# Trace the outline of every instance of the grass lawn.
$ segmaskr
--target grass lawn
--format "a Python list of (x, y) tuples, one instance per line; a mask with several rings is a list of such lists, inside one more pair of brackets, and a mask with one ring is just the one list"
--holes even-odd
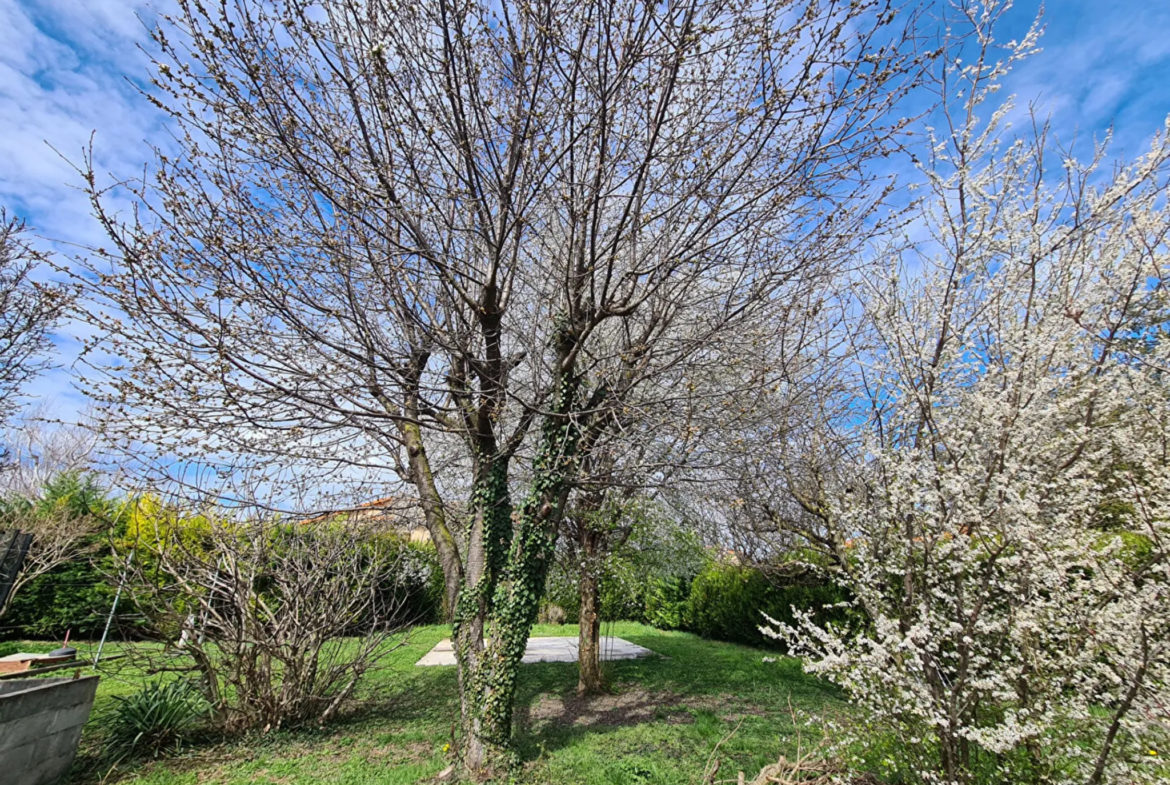
[[(741, 768), (751, 776), (782, 753), (795, 753), (797, 738), (788, 707), (811, 714), (836, 713), (848, 708), (836, 690), (803, 674), (797, 661), (779, 656), (774, 663), (762, 659), (775, 653), (732, 644), (705, 641), (687, 633), (665, 632), (634, 623), (618, 623), (603, 629), (663, 655), (642, 660), (605, 663), (612, 693), (582, 701), (575, 696), (576, 664), (541, 663), (522, 666), (516, 713), (517, 740), (525, 765), (520, 782), (574, 785), (697, 784), (717, 744), (721, 779), (733, 779)], [(355, 707), (323, 729), (275, 732), (190, 748), (178, 758), (127, 765), (107, 780), (152, 785), (271, 783), (275, 785), (400, 785), (431, 778), (450, 762), (447, 750), (458, 715), (454, 667), (415, 668), (414, 663), (448, 633), (446, 626), (416, 628), (407, 645), (391, 654), (385, 668), (367, 679)], [(101, 714), (114, 703), (113, 696), (139, 689), (143, 678), (117, 661), (105, 666), (92, 721), (86, 728), (72, 783), (96, 783), (106, 771), (94, 765), (101, 748)], [(533, 635), (576, 635), (576, 626), (537, 627)]]

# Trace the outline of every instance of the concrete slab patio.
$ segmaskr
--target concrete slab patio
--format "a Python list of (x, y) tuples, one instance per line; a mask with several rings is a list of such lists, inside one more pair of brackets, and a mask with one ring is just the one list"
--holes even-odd
[[(522, 663), (547, 662), (578, 662), (578, 637), (531, 637), (527, 643)], [(654, 655), (653, 651), (616, 637), (603, 636), (600, 641), (602, 661), (632, 659)], [(415, 664), (421, 667), (451, 665), (456, 665), (455, 654), (450, 639), (443, 639)]]

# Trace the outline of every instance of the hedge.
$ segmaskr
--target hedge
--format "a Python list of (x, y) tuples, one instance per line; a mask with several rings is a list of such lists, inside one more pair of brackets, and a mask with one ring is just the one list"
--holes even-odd
[(0, 623), (0, 639), (27, 639), (61, 641), (68, 630), (73, 639), (94, 639), (100, 637), (109, 614), (115, 590), (106, 577), (105, 570), (116, 571), (99, 553), (92, 557), (83, 557), (64, 564), (51, 571), (32, 580), (17, 593)]
[[(115, 592), (115, 582), (110, 579), (119, 573), (120, 563), (96, 547), (94, 555), (67, 563), (33, 580), (16, 595), (0, 623), (0, 640), (19, 640), (26, 639), (60, 641), (68, 630), (73, 640), (94, 640), (101, 636), (109, 614)], [(402, 543), (403, 572), (399, 581), (386, 589), (399, 597), (401, 617), (414, 625), (440, 622), (444, 586), (437, 556), (432, 546)], [(136, 627), (138, 618), (133, 585), (121, 597), (111, 635), (116, 639), (137, 637)]]
[(692, 582), (684, 613), (684, 628), (706, 638), (763, 646), (783, 648), (780, 642), (763, 634), (759, 627), (766, 623), (765, 614), (778, 622), (789, 624), (795, 623), (793, 608), (812, 613), (820, 623), (833, 622), (846, 623), (849, 618), (848, 610), (843, 608), (825, 608), (849, 600), (847, 592), (810, 569), (790, 566), (771, 575), (755, 568), (723, 563), (711, 563)]
[[(817, 570), (799, 565), (780, 565), (766, 573), (758, 568), (711, 560), (695, 576), (645, 577), (639, 582), (629, 580), (627, 576), (602, 575), (602, 619), (642, 622), (660, 629), (689, 631), (706, 638), (784, 650), (782, 643), (761, 633), (759, 627), (766, 623), (764, 613), (779, 622), (794, 623), (793, 608), (811, 613), (819, 623), (848, 623), (852, 617), (848, 608), (832, 607), (848, 600), (848, 593)], [(576, 623), (579, 611), (579, 598), (575, 576), (559, 570), (550, 576), (545, 603), (563, 608), (566, 622)]]

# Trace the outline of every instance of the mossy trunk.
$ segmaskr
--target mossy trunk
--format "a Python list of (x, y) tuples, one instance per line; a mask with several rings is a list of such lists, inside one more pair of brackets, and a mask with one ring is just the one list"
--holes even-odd
[(444, 621), (453, 621), (463, 581), (463, 569), (456, 542), (447, 524), (445, 509), (437, 487), (422, 436), (421, 429), (416, 422), (408, 421), (400, 424), (400, 433), (406, 447), (409, 469), (413, 483), (418, 493), (426, 525), (436, 550), (444, 578), (444, 591), (442, 612)]

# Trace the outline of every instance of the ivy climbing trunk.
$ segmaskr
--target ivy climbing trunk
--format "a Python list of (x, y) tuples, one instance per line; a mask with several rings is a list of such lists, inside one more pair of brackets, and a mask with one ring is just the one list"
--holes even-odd
[[(473, 625), (458, 624), (456, 652), (460, 665), (464, 737), (462, 751), (464, 769), (473, 777), (482, 778), (508, 774), (517, 763), (511, 745), (513, 705), (518, 671), (543, 593), (561, 518), (578, 457), (578, 431), (571, 414), (579, 383), (575, 376), (565, 372), (560, 378), (553, 408), (544, 416), (541, 439), (533, 463), (532, 486), (510, 522), (511, 540), (483, 617), (487, 622), (491, 635), (475, 646)], [(468, 588), (460, 606), (467, 602), (466, 619), (470, 623), (471, 602), (485, 599)]]
[(512, 538), (512, 506), (507, 482), (509, 465), (506, 457), (481, 452), (477, 454), (464, 587), (460, 596), (453, 629), (453, 642), (457, 660), (460, 691), (462, 753), (465, 769), (479, 777), (488, 774), (498, 757), (493, 748), (494, 731), (485, 725), (480, 696), (491, 668), (491, 654), (486, 650), (484, 632)]

